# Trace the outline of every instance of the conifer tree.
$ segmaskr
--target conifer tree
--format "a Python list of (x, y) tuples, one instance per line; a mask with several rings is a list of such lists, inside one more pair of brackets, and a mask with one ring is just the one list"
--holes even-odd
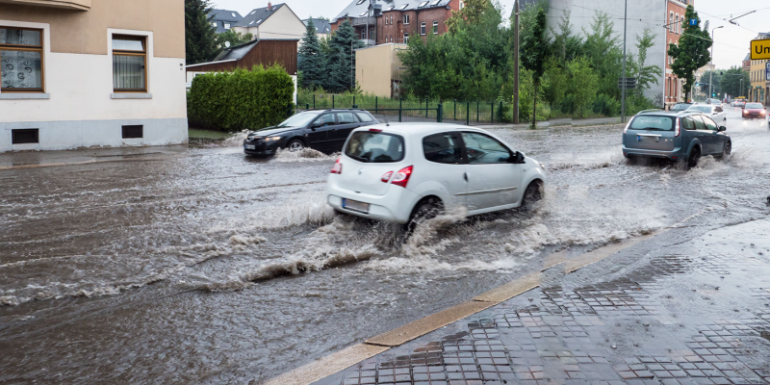
[(186, 54), (186, 61), (188, 65), (208, 61), (217, 54), (215, 29), (210, 23), (208, 19), (208, 13), (212, 8), (207, 0), (185, 0), (185, 20)]
[(355, 50), (364, 46), (356, 35), (355, 30), (351, 25), (349, 21), (344, 21), (333, 35), (329, 43), (330, 49), (326, 70), (328, 74), (325, 88), (333, 92), (341, 92), (354, 89), (356, 84), (354, 75), (355, 61)]
[(298, 69), (302, 75), (301, 80), (301, 87), (313, 90), (320, 86), (323, 86), (323, 82), (326, 75), (324, 69), (324, 58), (322, 54), (321, 47), (312, 18), (310, 18), (307, 27), (305, 35), (302, 40), (298, 55), (299, 62)]

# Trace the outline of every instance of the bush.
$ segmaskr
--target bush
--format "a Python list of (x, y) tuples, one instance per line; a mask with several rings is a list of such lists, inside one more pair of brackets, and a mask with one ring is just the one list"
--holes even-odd
[(286, 119), (293, 109), (294, 82), (284, 69), (279, 66), (267, 68), (257, 66), (251, 70), (237, 69), (233, 72), (201, 74), (195, 77), (188, 97), (188, 116), (191, 126), (222, 131), (233, 132), (245, 129), (257, 129), (277, 124)]
[(617, 100), (605, 94), (599, 94), (594, 101), (593, 106), (593, 112), (599, 114), (609, 117), (611, 117), (619, 115), (621, 107), (621, 103)]

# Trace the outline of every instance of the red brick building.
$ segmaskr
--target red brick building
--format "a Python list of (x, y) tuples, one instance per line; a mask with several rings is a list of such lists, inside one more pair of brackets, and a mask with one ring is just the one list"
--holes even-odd
[(447, 32), (446, 22), (452, 15), (452, 11), (458, 11), (463, 5), (463, 0), (380, 0), (376, 2), (368, 0), (353, 0), (331, 23), (332, 31), (336, 31), (342, 22), (349, 20), (362, 40), (368, 45), (376, 45), (390, 43), (406, 43), (410, 38), (419, 37), (426, 39), (428, 35), (439, 35)]
[(684, 28), (688, 25), (689, 21), (685, 20), (685, 14), (688, 5), (694, 5), (695, 0), (668, 0), (667, 5), (667, 18), (666, 22), (668, 29), (666, 36), (667, 43), (666, 50), (665, 84), (664, 91), (664, 102), (667, 107), (676, 103), (684, 101), (685, 93), (683, 89), (684, 81), (679, 79), (672, 71), (671, 66), (673, 62), (673, 58), (668, 55), (668, 49), (671, 44), (678, 44), (680, 38), (684, 32)]

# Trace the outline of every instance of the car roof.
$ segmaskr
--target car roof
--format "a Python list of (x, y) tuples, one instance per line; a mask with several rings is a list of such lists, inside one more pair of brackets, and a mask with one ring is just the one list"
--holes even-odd
[(484, 130), (467, 126), (449, 123), (421, 122), (411, 122), (409, 123), (382, 123), (366, 126), (356, 129), (356, 131), (367, 131), (371, 129), (379, 129), (386, 133), (392, 133), (404, 136), (418, 136), (422, 137), (433, 134), (451, 131), (470, 131), (490, 134)]
[(680, 117), (694, 115), (698, 114), (702, 114), (701, 112), (694, 110), (687, 109), (689, 110), (675, 111), (651, 110), (642, 111), (636, 115), (639, 116), (659, 116)]

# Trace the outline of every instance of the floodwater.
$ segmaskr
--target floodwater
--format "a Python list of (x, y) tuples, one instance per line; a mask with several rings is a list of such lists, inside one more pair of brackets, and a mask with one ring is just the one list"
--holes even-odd
[(2, 171), (0, 176), (0, 382), (113, 383), (257, 383), (349, 345), (447, 307), (542, 267), (545, 254), (569, 247), (579, 251), (682, 223), (701, 233), (767, 216), (766, 197), (770, 192), (770, 130), (758, 122), (745, 124), (732, 109), (727, 129), (733, 139), (733, 156), (725, 161), (706, 158), (690, 172), (663, 163), (629, 164), (623, 159), (619, 145), (622, 127), (548, 129), (540, 131), (492, 130), (517, 148), (545, 164), (549, 171), (547, 197), (533, 213), (507, 212), (466, 220), (462, 211), (448, 213), (423, 227), (405, 244), (397, 226), (338, 216), (324, 203), (325, 180), (334, 159), (310, 151), (263, 160), (245, 158), (238, 146), (190, 149), (185, 155), (155, 160)]

